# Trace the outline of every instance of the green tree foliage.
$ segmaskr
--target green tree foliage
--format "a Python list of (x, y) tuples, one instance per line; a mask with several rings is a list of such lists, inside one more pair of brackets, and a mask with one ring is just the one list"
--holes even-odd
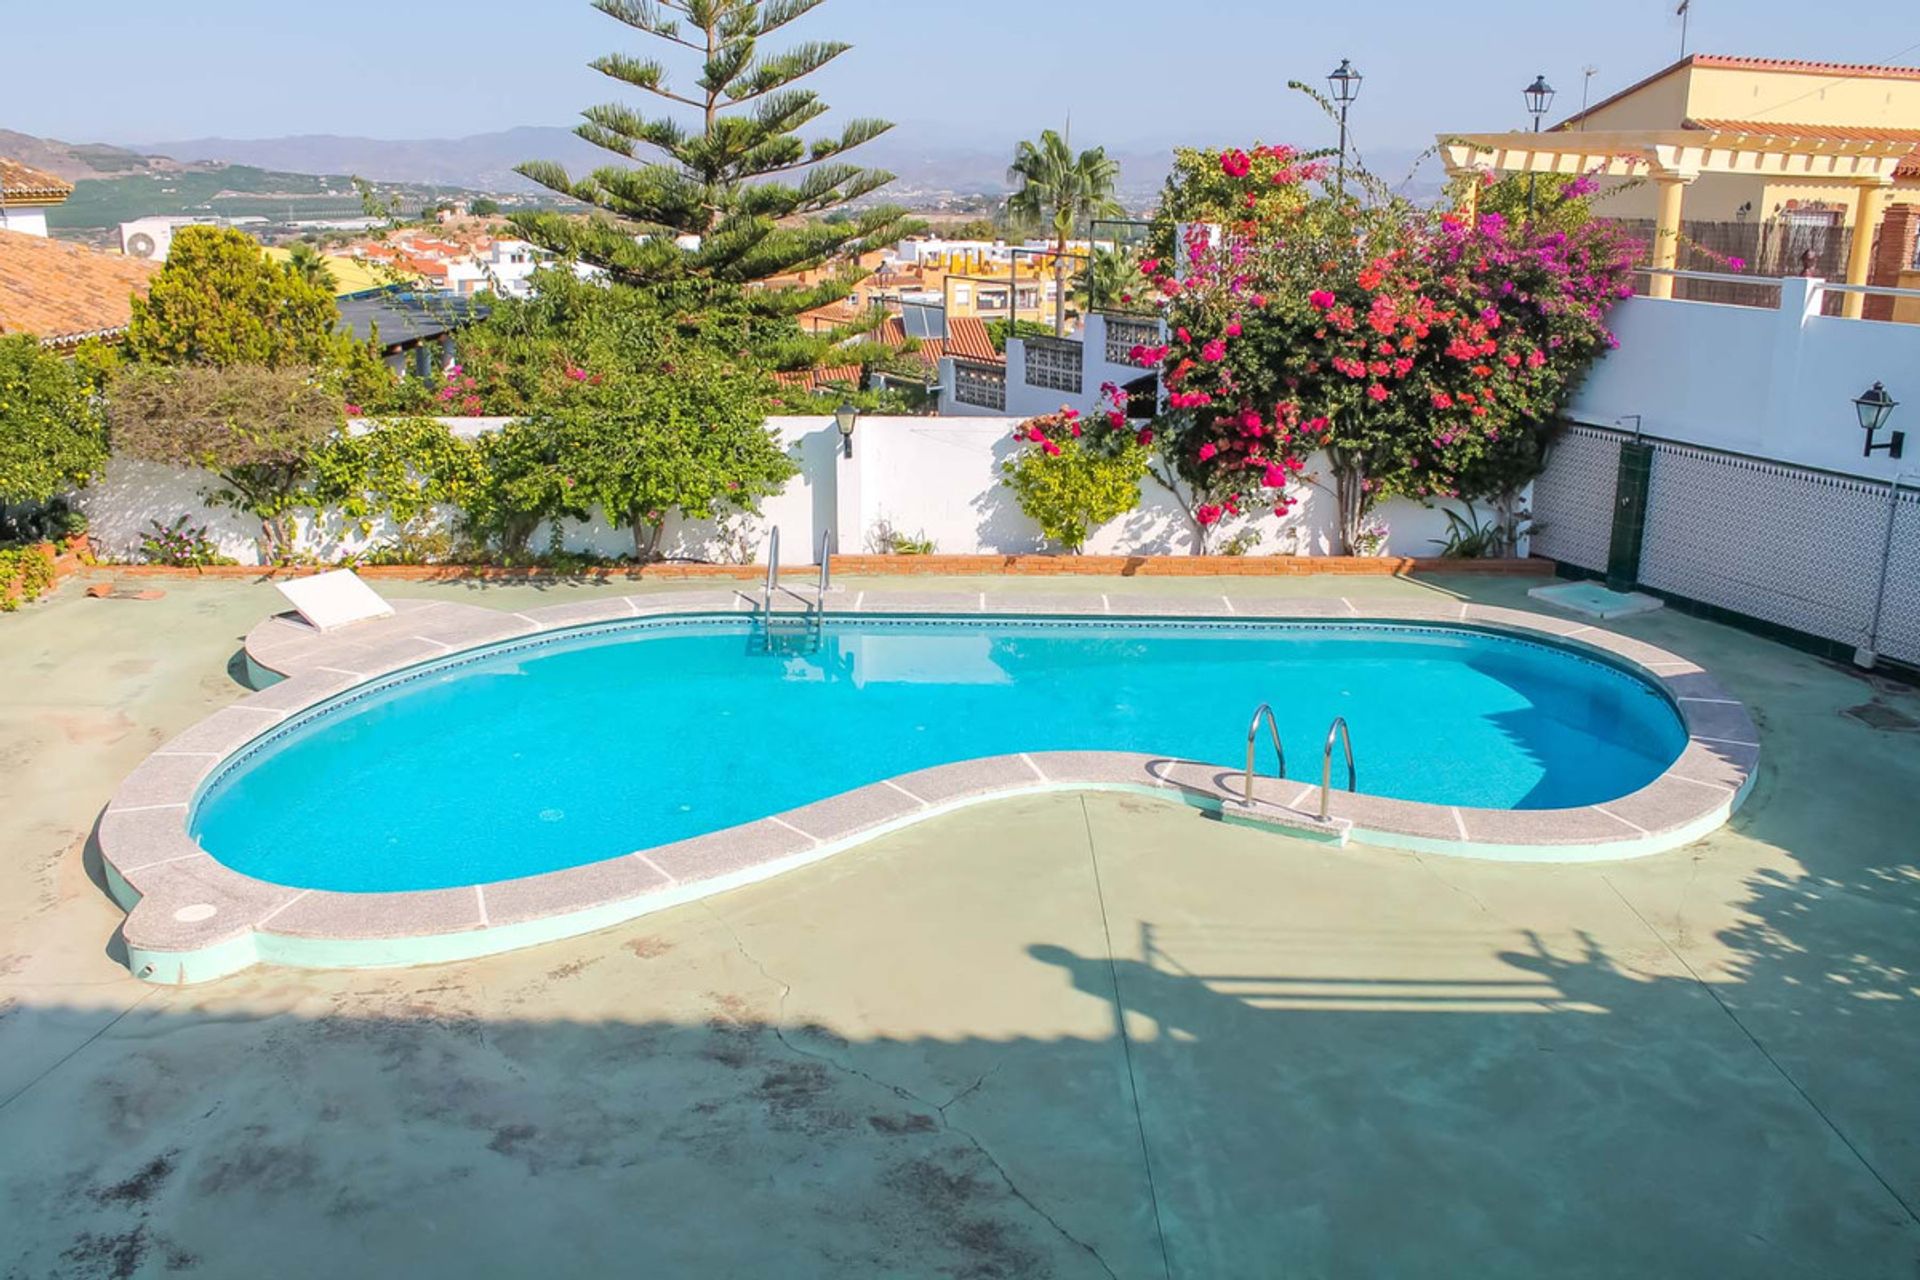
[(538, 522), (557, 513), (603, 508), (614, 521), (632, 526), (636, 555), (653, 557), (664, 521), (671, 512), (700, 520), (750, 508), (793, 475), (793, 465), (763, 424), (776, 386), (771, 377), (705, 332), (691, 332), (673, 322), (653, 294), (637, 288), (584, 282), (554, 271), (531, 300), (501, 300), (486, 322), (461, 335), (459, 375), (493, 412), (527, 415), (527, 428), (494, 447), (496, 502), (482, 510), (477, 524), (517, 555)]
[[(1023, 422), (1014, 433), (1022, 448), (1000, 468), (1023, 512), (1039, 524), (1044, 534), (1070, 554), (1080, 554), (1091, 532), (1137, 507), (1147, 467), (1147, 451), (1124, 425), (1104, 415), (1093, 425), (1084, 425), (1078, 412), (1069, 409)], [(1096, 432), (1098, 443), (1087, 432)]]
[(123, 353), (127, 358), (143, 364), (312, 370), (361, 405), (384, 405), (396, 392), (396, 378), (382, 363), (374, 343), (360, 343), (339, 329), (339, 315), (330, 284), (321, 283), (316, 271), (274, 263), (254, 240), (234, 228), (182, 227), (173, 240), (167, 262), (155, 276), (146, 297), (136, 297)]
[(475, 217), (490, 217), (497, 216), (501, 211), (501, 207), (498, 201), (488, 197), (477, 197), (468, 203), (468, 213)]
[(169, 367), (153, 363), (124, 366), (114, 379), (108, 411), (112, 443), (117, 453), (171, 465), (204, 468), (219, 476), (225, 487), (208, 496), (212, 501), (250, 513), (261, 521), (260, 546), (269, 563), (290, 559), (294, 549), (292, 512), (302, 506), (316, 451), (339, 431), (344, 423), (342, 396), (301, 368), (271, 368), (252, 364)]
[(480, 475), (476, 493), (464, 508), (462, 525), (471, 536), (496, 547), (502, 563), (517, 564), (530, 559), (529, 543), (540, 523), (568, 518), (584, 520), (590, 517), (574, 474), (577, 458), (568, 451), (569, 438), (551, 422), (515, 420), (498, 431), (486, 433), (475, 443)]
[(1125, 211), (1114, 196), (1120, 168), (1100, 147), (1074, 153), (1060, 133), (1046, 129), (1037, 143), (1021, 141), (1008, 172), (1009, 181), (1019, 184), (1008, 202), (1008, 214), (1016, 225), (1043, 230), (1054, 242), (1056, 285), (1055, 335), (1065, 335), (1065, 255), (1068, 241), (1094, 218), (1121, 217)]
[(28, 335), (0, 337), (0, 503), (42, 503), (83, 485), (98, 472), (107, 459), (106, 427), (83, 370), (46, 349)]
[(474, 444), (455, 436), (445, 424), (431, 418), (414, 417), (379, 421), (332, 437), (313, 451), (311, 465), (312, 479), (303, 500), (317, 515), (337, 515), (364, 535), (383, 517), (392, 522), (394, 542), (404, 543), (421, 535), (423, 527), (450, 508), (464, 510), (479, 502), (485, 487), (479, 450)]
[(330, 291), (301, 273), (274, 264), (257, 243), (237, 229), (194, 226), (178, 230), (166, 263), (154, 277), (146, 297), (135, 297), (127, 338), (127, 353), (136, 361), (155, 364), (225, 366), (254, 365), (272, 368), (330, 366), (340, 359), (339, 314)]
[(766, 387), (760, 377), (745, 374), (708, 352), (697, 350), (683, 354), (669, 373), (624, 376), (585, 386), (577, 401), (534, 419), (553, 436), (564, 456), (575, 460), (575, 479), (583, 501), (631, 528), (636, 556), (643, 561), (655, 559), (664, 522), (671, 512), (690, 519), (716, 519), (730, 512), (752, 510), (761, 498), (778, 492), (797, 469), (765, 424)]
[[(698, 69), (684, 84), (661, 61), (628, 53), (611, 53), (591, 63), (594, 69), (663, 103), (666, 114), (651, 117), (621, 102), (589, 108), (575, 132), (623, 161), (651, 157), (638, 165), (612, 164), (575, 178), (553, 163), (529, 162), (518, 171), (551, 190), (593, 206), (597, 215), (586, 219), (551, 213), (517, 216), (522, 234), (551, 251), (603, 267), (617, 280), (662, 292), (681, 310), (697, 310), (726, 300), (759, 316), (791, 316), (842, 297), (863, 275), (857, 256), (898, 238), (910, 228), (901, 211), (890, 206), (859, 210), (831, 223), (823, 216), (887, 185), (893, 175), (847, 163), (844, 156), (892, 127), (879, 119), (853, 119), (837, 134), (806, 142), (798, 132), (829, 110), (814, 92), (793, 86), (847, 51), (844, 43), (808, 41), (775, 51), (762, 42), (819, 6), (822, 0), (593, 0), (596, 8)], [(841, 268), (813, 287), (759, 288), (771, 277), (837, 263)], [(683, 247), (678, 237), (698, 237), (698, 248)]]

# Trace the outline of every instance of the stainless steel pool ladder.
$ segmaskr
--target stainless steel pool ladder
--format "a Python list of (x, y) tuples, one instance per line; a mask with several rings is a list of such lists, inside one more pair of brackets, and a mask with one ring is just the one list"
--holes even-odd
[(1285, 756), (1276, 718), (1269, 704), (1262, 703), (1254, 714), (1247, 733), (1243, 802), (1251, 808), (1255, 800), (1253, 786), (1255, 770), (1258, 732), (1263, 719), (1269, 727), (1271, 739), (1276, 751), (1278, 767), (1275, 777), (1284, 779), (1286, 775)]
[[(821, 549), (822, 553), (817, 599), (811, 600), (779, 582), (780, 529), (776, 526), (770, 530), (767, 569), (759, 611), (761, 617), (764, 648), (769, 652), (788, 647), (777, 643), (778, 635), (800, 633), (808, 649), (818, 649), (824, 622), (825, 596), (830, 584), (830, 572), (826, 556), (831, 531), (823, 534)], [(801, 623), (798, 628), (775, 628), (775, 618), (795, 618), (793, 614), (778, 614), (774, 608), (775, 596), (781, 593), (792, 596), (805, 606), (796, 619)]]
[(1336, 737), (1343, 744), (1347, 771), (1349, 792), (1357, 792), (1357, 778), (1350, 732), (1344, 717), (1336, 717), (1330, 727), (1324, 747), (1321, 791), (1318, 820), (1323, 823), (1329, 821), (1333, 753)]

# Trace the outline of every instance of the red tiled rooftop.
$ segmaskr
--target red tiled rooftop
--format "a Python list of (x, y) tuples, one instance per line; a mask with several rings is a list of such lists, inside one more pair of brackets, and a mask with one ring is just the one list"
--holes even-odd
[(0, 230), (0, 334), (28, 333), (50, 343), (70, 343), (123, 330), (130, 322), (132, 293), (143, 292), (160, 264), (111, 254), (35, 235)]
[(0, 157), (0, 199), (30, 201), (48, 200), (62, 201), (72, 194), (73, 186), (65, 180), (5, 157)]

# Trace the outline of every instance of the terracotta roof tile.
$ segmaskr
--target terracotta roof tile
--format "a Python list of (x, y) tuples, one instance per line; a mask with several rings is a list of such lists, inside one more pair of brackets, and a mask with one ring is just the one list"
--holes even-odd
[(82, 246), (16, 232), (0, 231), (0, 333), (27, 333), (50, 343), (68, 343), (123, 330), (131, 320), (131, 294), (143, 291), (160, 264), (96, 251)]
[(1691, 66), (1719, 69), (1818, 74), (1851, 79), (1920, 79), (1920, 68), (1694, 54), (1666, 66), (1593, 104), (1553, 126), (1553, 130), (1565, 130), (1615, 104), (1657, 81)]
[(1869, 79), (1920, 79), (1920, 68), (1869, 64), (1859, 64), (1718, 55), (1696, 54), (1689, 59), (1694, 65), (1725, 69), (1806, 73)]
[(773, 375), (776, 381), (787, 386), (803, 387), (810, 390), (816, 390), (830, 383), (858, 383), (863, 370), (859, 364), (785, 372), (777, 372)]
[(0, 200), (63, 200), (72, 194), (73, 186), (65, 180), (5, 157), (0, 157)]
[(947, 354), (984, 363), (1005, 363), (1005, 355), (994, 348), (986, 323), (978, 317), (956, 316), (948, 320)]

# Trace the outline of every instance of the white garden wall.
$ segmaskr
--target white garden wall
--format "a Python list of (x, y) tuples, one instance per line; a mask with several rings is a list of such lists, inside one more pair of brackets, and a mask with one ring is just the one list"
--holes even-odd
[[(881, 526), (932, 539), (938, 552), (954, 554), (1017, 553), (1048, 549), (1037, 527), (1022, 513), (1001, 480), (1000, 464), (1014, 453), (1013, 418), (902, 417), (862, 419), (856, 431), (853, 459), (845, 459), (831, 418), (785, 416), (771, 421), (800, 470), (783, 491), (763, 503), (761, 514), (728, 520), (725, 535), (710, 522), (670, 521), (662, 548), (668, 555), (715, 561), (763, 560), (767, 529), (781, 528), (784, 564), (813, 564), (823, 536), (846, 554), (868, 552)], [(89, 516), (95, 549), (106, 558), (133, 559), (152, 520), (169, 523), (183, 513), (207, 527), (223, 553), (243, 563), (259, 563), (255, 522), (204, 500), (219, 483), (210, 474), (115, 458), (102, 481), (79, 494), (78, 505)], [(1143, 485), (1141, 508), (1096, 532), (1088, 551), (1111, 554), (1182, 554), (1193, 549), (1193, 528), (1171, 496), (1151, 481)], [(1301, 485), (1299, 506), (1283, 521), (1269, 514), (1248, 523), (1264, 535), (1253, 554), (1330, 554), (1335, 517), (1332, 497), (1309, 485)], [(1388, 551), (1403, 555), (1433, 555), (1448, 523), (1441, 510), (1395, 501), (1378, 513), (1391, 527)], [(367, 536), (341, 529), (339, 520), (301, 520), (302, 548), (327, 561), (390, 537), (383, 525)], [(633, 550), (629, 532), (600, 519), (562, 529), (567, 550), (619, 555)], [(453, 419), (448, 423), (463, 436), (499, 428), (498, 419)], [(549, 534), (543, 528), (533, 539), (534, 550), (545, 551)], [(1235, 524), (1215, 536), (1216, 543), (1244, 525)]]
[(1852, 400), (1879, 380), (1905, 407), (1896, 411), (1890, 426), (1906, 429), (1920, 450), (1920, 326), (1821, 315), (1822, 281), (1791, 277), (1780, 282), (1781, 300), (1777, 309), (1638, 297), (1623, 301), (1610, 316), (1621, 345), (1596, 365), (1569, 405), (1569, 417), (1591, 425), (1632, 428), (1632, 414), (1647, 435), (1883, 480), (1920, 466), (1912, 452), (1898, 462), (1883, 452), (1867, 458)]

